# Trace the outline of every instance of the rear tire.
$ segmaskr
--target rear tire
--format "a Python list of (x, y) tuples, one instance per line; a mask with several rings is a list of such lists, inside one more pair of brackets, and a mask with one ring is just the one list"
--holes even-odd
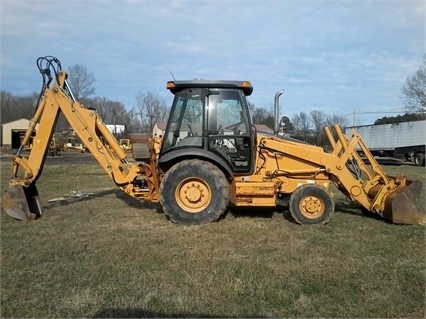
[(160, 201), (164, 212), (172, 221), (188, 225), (197, 225), (206, 224), (217, 220), (226, 211), (229, 201), (229, 184), (221, 170), (211, 163), (194, 159), (192, 160), (185, 160), (175, 165), (165, 173), (164, 177), (160, 186)]
[(299, 187), (291, 194), (289, 204), (290, 213), (296, 222), (303, 225), (326, 224), (330, 219), (334, 211), (334, 201), (330, 193), (324, 188), (315, 184), (306, 184)]
[(419, 153), (414, 156), (414, 163), (418, 166), (425, 166), (425, 155), (423, 153)]

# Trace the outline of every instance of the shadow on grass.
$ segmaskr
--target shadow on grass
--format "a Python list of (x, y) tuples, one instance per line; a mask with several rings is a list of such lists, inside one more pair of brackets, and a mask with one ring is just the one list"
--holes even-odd
[[(283, 218), (287, 221), (291, 223), (297, 224), (291, 214), (288, 207), (279, 206), (272, 208), (231, 208), (229, 212), (227, 213), (236, 218), (242, 217), (265, 218), (272, 218), (275, 213), (282, 214)], [(368, 211), (362, 207), (352, 202), (346, 201), (336, 201), (335, 204), (335, 213), (338, 213), (351, 215), (358, 216), (362, 218), (366, 218), (384, 221), (380, 216), (374, 213)]]
[(385, 221), (382, 217), (375, 213), (373, 213), (361, 206), (349, 201), (340, 201), (335, 203), (335, 211), (344, 214), (358, 216), (362, 218), (375, 219), (373, 220)]
[(154, 210), (158, 213), (162, 214), (163, 212), (160, 204), (142, 200), (137, 199), (129, 195), (118, 189), (116, 189), (115, 193), (116, 197), (124, 202), (129, 206), (133, 208), (142, 209), (147, 209)]
[(48, 209), (59, 206), (66, 206), (72, 204), (76, 202), (90, 201), (90, 200), (99, 198), (103, 197), (107, 195), (113, 194), (118, 190), (116, 189), (109, 189), (107, 190), (101, 191), (94, 194), (88, 195), (89, 196), (75, 197), (70, 196), (68, 197), (62, 197), (63, 199), (51, 202), (50, 202), (42, 207), (44, 209)]
[(72, 204), (76, 202), (82, 202), (94, 200), (98, 200), (103, 197), (112, 194), (122, 201), (127, 205), (133, 208), (142, 209), (151, 209), (155, 210), (159, 213), (163, 213), (159, 204), (146, 201), (139, 200), (125, 193), (118, 188), (114, 188), (94, 193), (96, 194), (87, 195), (89, 196), (75, 197), (62, 197), (65, 199), (52, 202), (42, 207), (44, 209), (48, 209), (59, 206), (66, 206)]
[(229, 207), (231, 208), (227, 211), (227, 215), (231, 215), (236, 218), (243, 217), (264, 218), (271, 219), (273, 216), (275, 209), (275, 208), (271, 209), (273, 208), (249, 207)]
[(221, 316), (217, 316), (204, 314), (199, 314), (179, 313), (173, 314), (153, 312), (142, 309), (133, 308), (121, 309), (116, 309), (107, 309), (101, 310), (94, 314), (92, 318), (221, 318)]
[(294, 223), (295, 222), (287, 208), (279, 206), (275, 207), (231, 207), (227, 212), (224, 217), (230, 215), (236, 218), (257, 218), (272, 219), (275, 214), (283, 215), (283, 217), (290, 222)]
[[(258, 218), (273, 218), (273, 215), (277, 213), (282, 215), (285, 220), (291, 223), (296, 223), (289, 210), (288, 207), (279, 206), (272, 208), (246, 208), (232, 207), (226, 215), (230, 215), (236, 218), (242, 217), (247, 218), (247, 217)], [(377, 214), (370, 212), (361, 206), (360, 206), (355, 203), (347, 201), (335, 201), (335, 213), (339, 213), (344, 215), (348, 215), (359, 216), (360, 218), (364, 218), (382, 221), (384, 221), (382, 217)]]
[[(113, 194), (117, 198), (130, 207), (138, 209), (146, 209), (153, 210), (160, 214), (163, 214), (161, 204), (137, 199), (125, 193), (118, 188), (114, 188), (98, 192), (92, 195), (84, 197), (68, 197), (58, 201), (52, 202), (47, 205), (43, 206), (43, 209), (48, 209), (59, 206), (66, 206), (78, 202), (97, 200), (105, 196)], [(219, 218), (223, 219), (230, 215), (235, 218), (259, 218), (272, 219), (275, 213), (282, 214), (284, 219), (292, 223), (296, 223), (287, 207), (276, 207), (230, 207), (225, 214)], [(368, 211), (361, 206), (349, 201), (336, 201), (335, 206), (335, 212), (358, 216), (364, 218), (379, 220), (383, 221), (383, 219), (377, 214)]]

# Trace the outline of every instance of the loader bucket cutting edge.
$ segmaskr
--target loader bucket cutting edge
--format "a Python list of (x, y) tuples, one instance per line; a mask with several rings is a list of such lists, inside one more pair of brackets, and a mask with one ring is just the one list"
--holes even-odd
[(37, 215), (31, 212), (30, 211), (29, 204), (23, 186), (17, 185), (13, 185), (5, 190), (3, 195), (2, 202), (2, 206), (4, 211), (10, 216), (16, 219), (21, 220), (27, 221), (28, 220), (32, 220), (36, 219)]
[(426, 222), (426, 214), (421, 212), (417, 205), (416, 198), (419, 197), (422, 186), (422, 181), (415, 181), (411, 182), (409, 186), (404, 186), (389, 194), (385, 201), (385, 208), (383, 213), (383, 217), (393, 223), (398, 224), (415, 224), (424, 225)]

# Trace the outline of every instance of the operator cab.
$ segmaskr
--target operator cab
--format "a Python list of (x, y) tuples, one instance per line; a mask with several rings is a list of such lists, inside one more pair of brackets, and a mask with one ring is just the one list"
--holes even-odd
[(171, 81), (167, 83), (167, 88), (175, 95), (165, 133), (163, 137), (163, 143), (159, 160), (160, 165), (178, 157), (194, 157), (205, 158), (227, 167), (227, 171), (234, 172), (248, 173), (252, 171), (253, 163), (254, 129), (251, 124), (246, 97), (252, 93), (253, 88), (250, 82), (246, 81)]

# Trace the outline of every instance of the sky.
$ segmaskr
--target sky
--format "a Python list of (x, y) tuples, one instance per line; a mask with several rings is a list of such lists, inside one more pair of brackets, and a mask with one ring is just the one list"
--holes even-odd
[(1, 90), (18, 96), (40, 91), (41, 77), (36, 66), (36, 59), (41, 56), (51, 55), (57, 57), (65, 70), (78, 64), (85, 66), (95, 77), (95, 95), (123, 103), (129, 111), (136, 106), (138, 94), (154, 93), (170, 106), (174, 96), (165, 88), (166, 81), (199, 79), (212, 80), (249, 80), (255, 89), (248, 100), (257, 107), (272, 108), (275, 92), (285, 90), (280, 100), (280, 115), (292, 118), (296, 114), (316, 110), (347, 117), (349, 124), (372, 124), (376, 118), (404, 114), (404, 102), (401, 98), (401, 89), (407, 78), (412, 76), (422, 63), (422, 58), (426, 51), (426, 0), (390, 0), (386, 1), (360, 0), (323, 1), (319, 0), (244, 0), (156, 0), (81, 0), (65, 1), (43, 0), (2, 0), (0, 6)]

